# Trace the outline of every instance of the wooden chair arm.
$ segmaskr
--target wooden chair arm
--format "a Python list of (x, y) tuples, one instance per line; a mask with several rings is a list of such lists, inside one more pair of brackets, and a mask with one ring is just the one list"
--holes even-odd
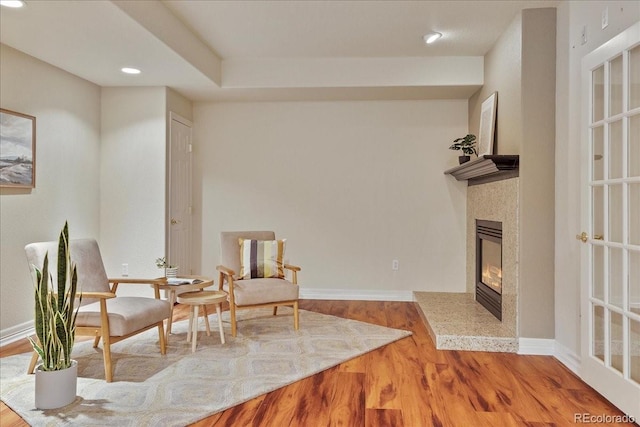
[(116, 293), (104, 292), (79, 292), (78, 291), (77, 296), (82, 296), (82, 298), (93, 298), (108, 299), (116, 297)]
[[(90, 292), (86, 291), (88, 292), (77, 292), (76, 294), (76, 298), (91, 298), (108, 299), (116, 297), (116, 294), (111, 292)], [(57, 293), (53, 293), (54, 298), (57, 298)]]
[(227, 289), (229, 304), (235, 304), (234, 285), (234, 278), (235, 272), (229, 268), (219, 264), (216, 268), (219, 272), (219, 281), (218, 286), (220, 291), (224, 290), (223, 289), (224, 281), (226, 280), (228, 284), (228, 289)]
[(284, 268), (287, 270), (291, 271), (291, 282), (295, 284), (297, 284), (297, 274), (301, 269), (300, 267), (293, 265), (288, 264), (284, 264)]
[(218, 271), (228, 276), (229, 276), (233, 277), (235, 274), (235, 272), (229, 268), (226, 267), (222, 265), (218, 265), (216, 268)]

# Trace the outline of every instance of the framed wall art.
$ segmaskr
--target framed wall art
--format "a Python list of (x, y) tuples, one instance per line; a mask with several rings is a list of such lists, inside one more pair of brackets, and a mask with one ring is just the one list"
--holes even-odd
[(35, 169), (36, 117), (8, 110), (0, 109), (0, 187), (29, 188), (35, 188)]
[(480, 122), (477, 154), (479, 157), (483, 155), (489, 155), (493, 154), (497, 106), (497, 92), (495, 92), (482, 102), (480, 117)]

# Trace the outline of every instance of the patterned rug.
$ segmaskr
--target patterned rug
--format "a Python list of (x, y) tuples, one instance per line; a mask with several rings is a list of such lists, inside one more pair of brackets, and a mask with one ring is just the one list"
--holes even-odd
[[(159, 355), (156, 330), (151, 330), (113, 345), (114, 383), (105, 383), (101, 348), (93, 349), (91, 340), (75, 343), (73, 356), (78, 362), (78, 396), (72, 404), (56, 410), (37, 410), (34, 406), (34, 376), (25, 374), (31, 354), (23, 354), (0, 359), (0, 395), (2, 400), (30, 424), (40, 426), (102, 426), (107, 425), (130, 426), (183, 426), (334, 366), (411, 334), (406, 331), (300, 310), (300, 331), (293, 331), (292, 311), (280, 307), (278, 316), (273, 317), (270, 309), (239, 311), (238, 337), (231, 337), (227, 311), (223, 313), (226, 344), (221, 344), (217, 329), (217, 314), (210, 315), (211, 336), (200, 333), (196, 353), (191, 353), (191, 344), (186, 342), (187, 321), (175, 322), (166, 355)], [(201, 320), (199, 331), (205, 330)]]

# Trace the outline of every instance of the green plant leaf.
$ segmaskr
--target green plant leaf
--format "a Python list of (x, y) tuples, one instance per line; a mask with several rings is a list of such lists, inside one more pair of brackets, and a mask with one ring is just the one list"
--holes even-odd
[[(79, 307), (74, 309), (77, 292), (78, 277), (76, 266), (71, 260), (68, 225), (66, 221), (60, 234), (58, 244), (57, 271), (57, 281), (54, 287), (53, 278), (49, 273), (48, 253), (44, 256), (42, 272), (33, 266), (35, 273), (35, 322), (37, 342), (30, 338), (31, 344), (42, 360), (42, 369), (46, 371), (65, 369), (71, 366), (71, 353), (75, 337), (75, 323)], [(52, 282), (49, 288), (49, 278)]]

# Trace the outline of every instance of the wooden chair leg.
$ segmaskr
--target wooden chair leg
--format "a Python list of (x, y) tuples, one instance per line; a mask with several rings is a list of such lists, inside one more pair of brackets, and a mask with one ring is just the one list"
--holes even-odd
[(298, 308), (299, 304), (298, 301), (295, 301), (293, 305), (294, 315), (294, 329), (297, 330), (299, 329), (299, 313)]
[(110, 332), (108, 315), (106, 307), (106, 302), (105, 298), (100, 300), (101, 316), (101, 334), (103, 342), (103, 354), (105, 374), (105, 378), (106, 382), (112, 382), (113, 378), (110, 345)]
[(273, 315), (276, 316), (277, 314), (277, 312), (278, 306), (274, 306), (273, 309)]
[(109, 337), (103, 337), (103, 356), (104, 360), (105, 378), (106, 382), (112, 382), (113, 378), (110, 345), (110, 341)]
[(158, 325), (159, 337), (159, 341), (161, 353), (163, 355), (167, 354), (166, 353), (166, 345), (167, 343), (165, 339), (164, 321), (160, 321), (157, 325)]
[(93, 348), (97, 348), (99, 344), (101, 336), (99, 335), (97, 335), (94, 339)]
[(35, 367), (39, 358), (39, 354), (34, 350), (30, 361), (28, 369), (27, 374), (33, 374), (35, 369)]
[(231, 328), (232, 336), (236, 338), (237, 332), (237, 328), (236, 311), (235, 304), (231, 303), (230, 304), (230, 310)]

